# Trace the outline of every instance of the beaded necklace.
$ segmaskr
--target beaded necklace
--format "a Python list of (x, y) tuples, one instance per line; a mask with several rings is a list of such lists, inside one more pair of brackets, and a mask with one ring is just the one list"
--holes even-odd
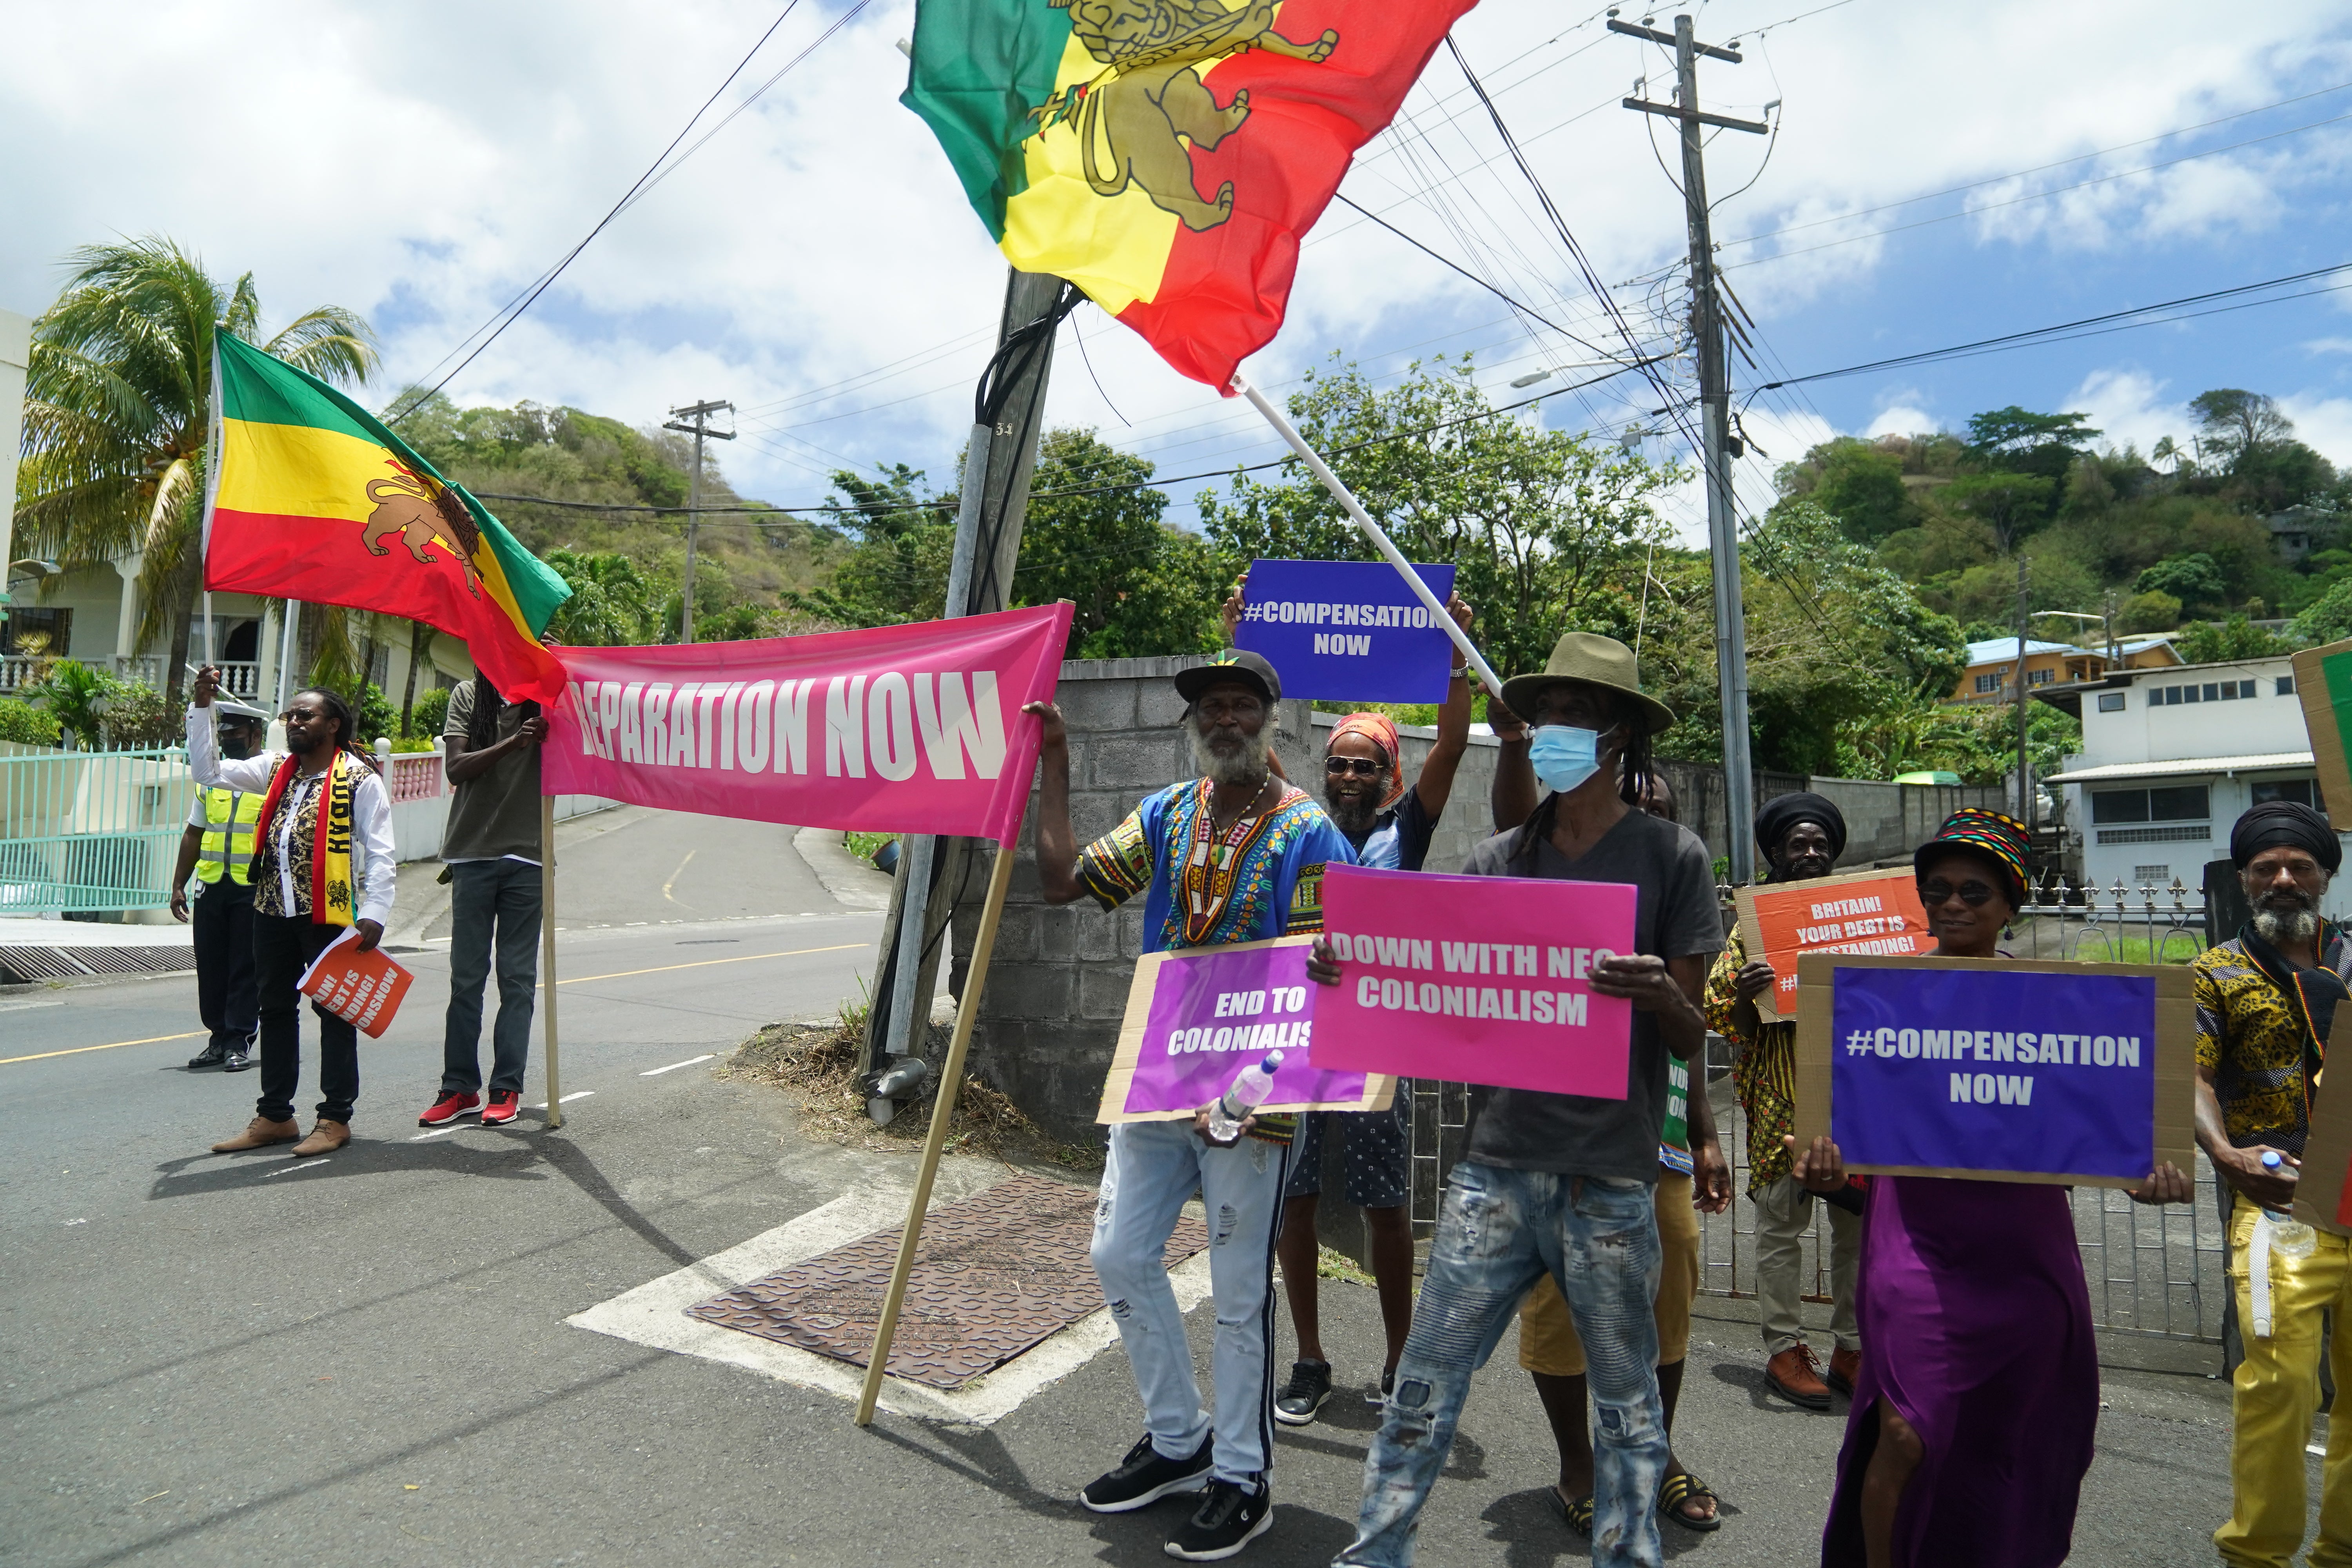
[[(1186, 941), (1198, 945), (1212, 937), (1234, 892), (1239, 873), (1249, 848), (1269, 818), (1267, 814), (1250, 813), (1239, 817), (1221, 835), (1216, 832), (1213, 819), (1211, 781), (1203, 778), (1198, 785), (1196, 810), (1179, 885), (1183, 903)], [(1273, 781), (1269, 778), (1251, 802), (1254, 808)]]

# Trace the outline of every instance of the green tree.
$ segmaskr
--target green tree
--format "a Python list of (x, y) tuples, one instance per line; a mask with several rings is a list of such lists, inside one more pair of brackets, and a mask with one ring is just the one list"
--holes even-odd
[(2074, 454), (2085, 451), (2102, 431), (2087, 426), (2085, 416), (2079, 413), (2039, 414), (2013, 405), (1972, 416), (1968, 424), (1969, 454), (1988, 467), (2019, 467), (2018, 458), (2042, 458), (2054, 447), (2066, 455), (2059, 471), (2071, 465)]
[(337, 306), (318, 306), (263, 340), (259, 299), (250, 272), (225, 289), (193, 255), (164, 237), (152, 237), (77, 250), (63, 294), (34, 323), (14, 525), (20, 547), (52, 556), (68, 566), (99, 564), (130, 552), (142, 552), (141, 643), (165, 637), (168, 700), (178, 703), (197, 586), (204, 456), (208, 437), (214, 333), (216, 325), (325, 381), (363, 383), (378, 363), (373, 333), (362, 317)]
[(1901, 459), (1894, 454), (1864, 442), (1842, 439), (1829, 443), (1821, 478), (1809, 498), (1838, 520), (1848, 538), (1864, 544), (1874, 544), (1916, 523), (1920, 511), (1904, 483)]
[(2270, 656), (2289, 650), (2292, 645), (2263, 629), (2252, 626), (2245, 616), (2238, 615), (2221, 624), (2203, 622), (2192, 626), (2174, 639), (2176, 648), (2186, 661), (2194, 665)]
[(785, 595), (790, 602), (847, 626), (871, 626), (936, 618), (942, 613), (954, 536), (955, 497), (923, 494), (924, 473), (902, 463), (877, 469), (872, 477), (847, 470), (835, 471), (825, 516), (831, 530), (853, 543), (836, 568), (831, 586)]
[(1166, 494), (1144, 485), (1154, 470), (1147, 460), (1110, 448), (1091, 428), (1047, 431), (1041, 443), (1013, 584), (1019, 604), (1040, 605), (1068, 598), (1076, 606), (1066, 648), (1070, 658), (1143, 657), (1209, 651), (1223, 644), (1218, 611), (1231, 570), (1205, 539), (1165, 523)]
[(1962, 475), (1937, 493), (1939, 501), (1967, 512), (1991, 528), (2003, 552), (2013, 551), (2023, 537), (2048, 519), (2059, 491), (2058, 480), (2048, 476), (2005, 470)]
[(2157, 593), (2172, 596), (2191, 613), (2207, 612), (2219, 607), (2227, 594), (2227, 584), (2220, 569), (2210, 554), (2200, 552), (2169, 556), (2140, 573), (2134, 585), (2137, 594)]
[(574, 646), (635, 646), (659, 641), (661, 610), (667, 584), (649, 575), (626, 555), (608, 552), (584, 553), (559, 548), (541, 557), (573, 591), (551, 619), (548, 630), (562, 643)]
[[(1300, 430), (1412, 561), (1454, 563), (1457, 590), (1479, 615), (1475, 635), (1488, 660), (1502, 673), (1539, 668), (1560, 634), (1570, 629), (1604, 630), (1635, 642), (1644, 623), (1644, 559), (1672, 548), (1671, 531), (1654, 511), (1654, 497), (1683, 477), (1617, 447), (1493, 412), (1465, 358), (1416, 363), (1399, 385), (1381, 391), (1352, 363), (1307, 377), (1288, 405)], [(1271, 481), (1236, 475), (1226, 495), (1203, 492), (1198, 503), (1208, 535), (1231, 559), (1379, 559), (1360, 531), (1313, 477), (1293, 463)]]
[(19, 689), (22, 698), (38, 704), (67, 735), (86, 750), (97, 749), (101, 743), (106, 710), (122, 684), (111, 674), (72, 659), (59, 659), (47, 666), (42, 679)]
[(2117, 632), (2124, 634), (2169, 631), (2179, 625), (2183, 610), (2182, 601), (2171, 595), (2160, 592), (2137, 593), (2125, 601), (2117, 613)]

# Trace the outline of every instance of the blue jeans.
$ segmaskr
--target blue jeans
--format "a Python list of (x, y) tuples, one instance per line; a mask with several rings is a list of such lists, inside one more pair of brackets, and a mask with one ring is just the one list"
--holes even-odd
[(1557, 1280), (1586, 1351), (1595, 1416), (1595, 1508), (1592, 1562), (1656, 1568), (1663, 1555), (1654, 1510), (1669, 1450), (1654, 1367), (1658, 1346), (1653, 1309), (1662, 1259), (1652, 1189), (1647, 1184), (1508, 1169), (1465, 1161), (1454, 1168), (1394, 1389), (1368, 1458), (1356, 1540), (1337, 1563), (1403, 1568), (1412, 1562), (1419, 1513), (1445, 1461), (1473, 1373), (1485, 1364), (1528, 1289), (1547, 1271)]
[(539, 867), (508, 859), (462, 862), (453, 865), (452, 935), (450, 952), (451, 995), (446, 1016), (443, 1092), (473, 1093), (481, 1088), (479, 1041), (486, 984), (495, 954), (499, 1002), (493, 1031), (493, 1066), (489, 1090), (520, 1094), (523, 1086), (533, 1016), (541, 912), (541, 872)]
[(1248, 1483), (1269, 1469), (1272, 1436), (1274, 1304), (1271, 1274), (1289, 1151), (1286, 1146), (1246, 1136), (1231, 1147), (1216, 1148), (1196, 1136), (1190, 1120), (1116, 1124), (1112, 1126), (1090, 1254), (1130, 1365), (1156, 1453), (1167, 1458), (1190, 1458), (1213, 1428), (1202, 1406), (1184, 1325), (1164, 1261), (1164, 1249), (1183, 1205), (1198, 1191), (1203, 1198), (1211, 1233), (1211, 1276), (1216, 1326), (1212, 1357), (1215, 1393), (1213, 1473), (1218, 1479)]

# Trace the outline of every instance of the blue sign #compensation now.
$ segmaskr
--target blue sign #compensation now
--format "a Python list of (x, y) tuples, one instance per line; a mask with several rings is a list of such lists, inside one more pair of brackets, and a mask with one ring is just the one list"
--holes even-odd
[(2154, 1167), (2156, 984), (2153, 978), (1975, 970), (1840, 968), (1832, 998), (1832, 1135), (1849, 1163), (2140, 1178)]
[[(1448, 691), (1448, 671), (1459, 661), (1449, 637), (1396, 570), (1384, 563), (1261, 560), (1251, 565), (1235, 645), (1267, 658), (1280, 676), (1285, 697), (1349, 701), (1443, 702)], [(1456, 568), (1449, 564), (1414, 567), (1442, 605), (1452, 592)]]

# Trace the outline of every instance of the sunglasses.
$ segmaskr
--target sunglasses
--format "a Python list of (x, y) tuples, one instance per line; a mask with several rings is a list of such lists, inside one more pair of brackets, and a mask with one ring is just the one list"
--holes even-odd
[(1327, 757), (1325, 763), (1327, 773), (1337, 776), (1351, 774), (1358, 777), (1370, 778), (1378, 776), (1386, 771), (1387, 763), (1374, 760), (1331, 755)]
[(1930, 908), (1948, 901), (1956, 892), (1963, 902), (1972, 908), (1980, 908), (1996, 896), (1997, 889), (1987, 883), (1972, 880), (1958, 885), (1957, 889), (1951, 884), (1939, 879), (1918, 884), (1918, 892), (1923, 904)]

